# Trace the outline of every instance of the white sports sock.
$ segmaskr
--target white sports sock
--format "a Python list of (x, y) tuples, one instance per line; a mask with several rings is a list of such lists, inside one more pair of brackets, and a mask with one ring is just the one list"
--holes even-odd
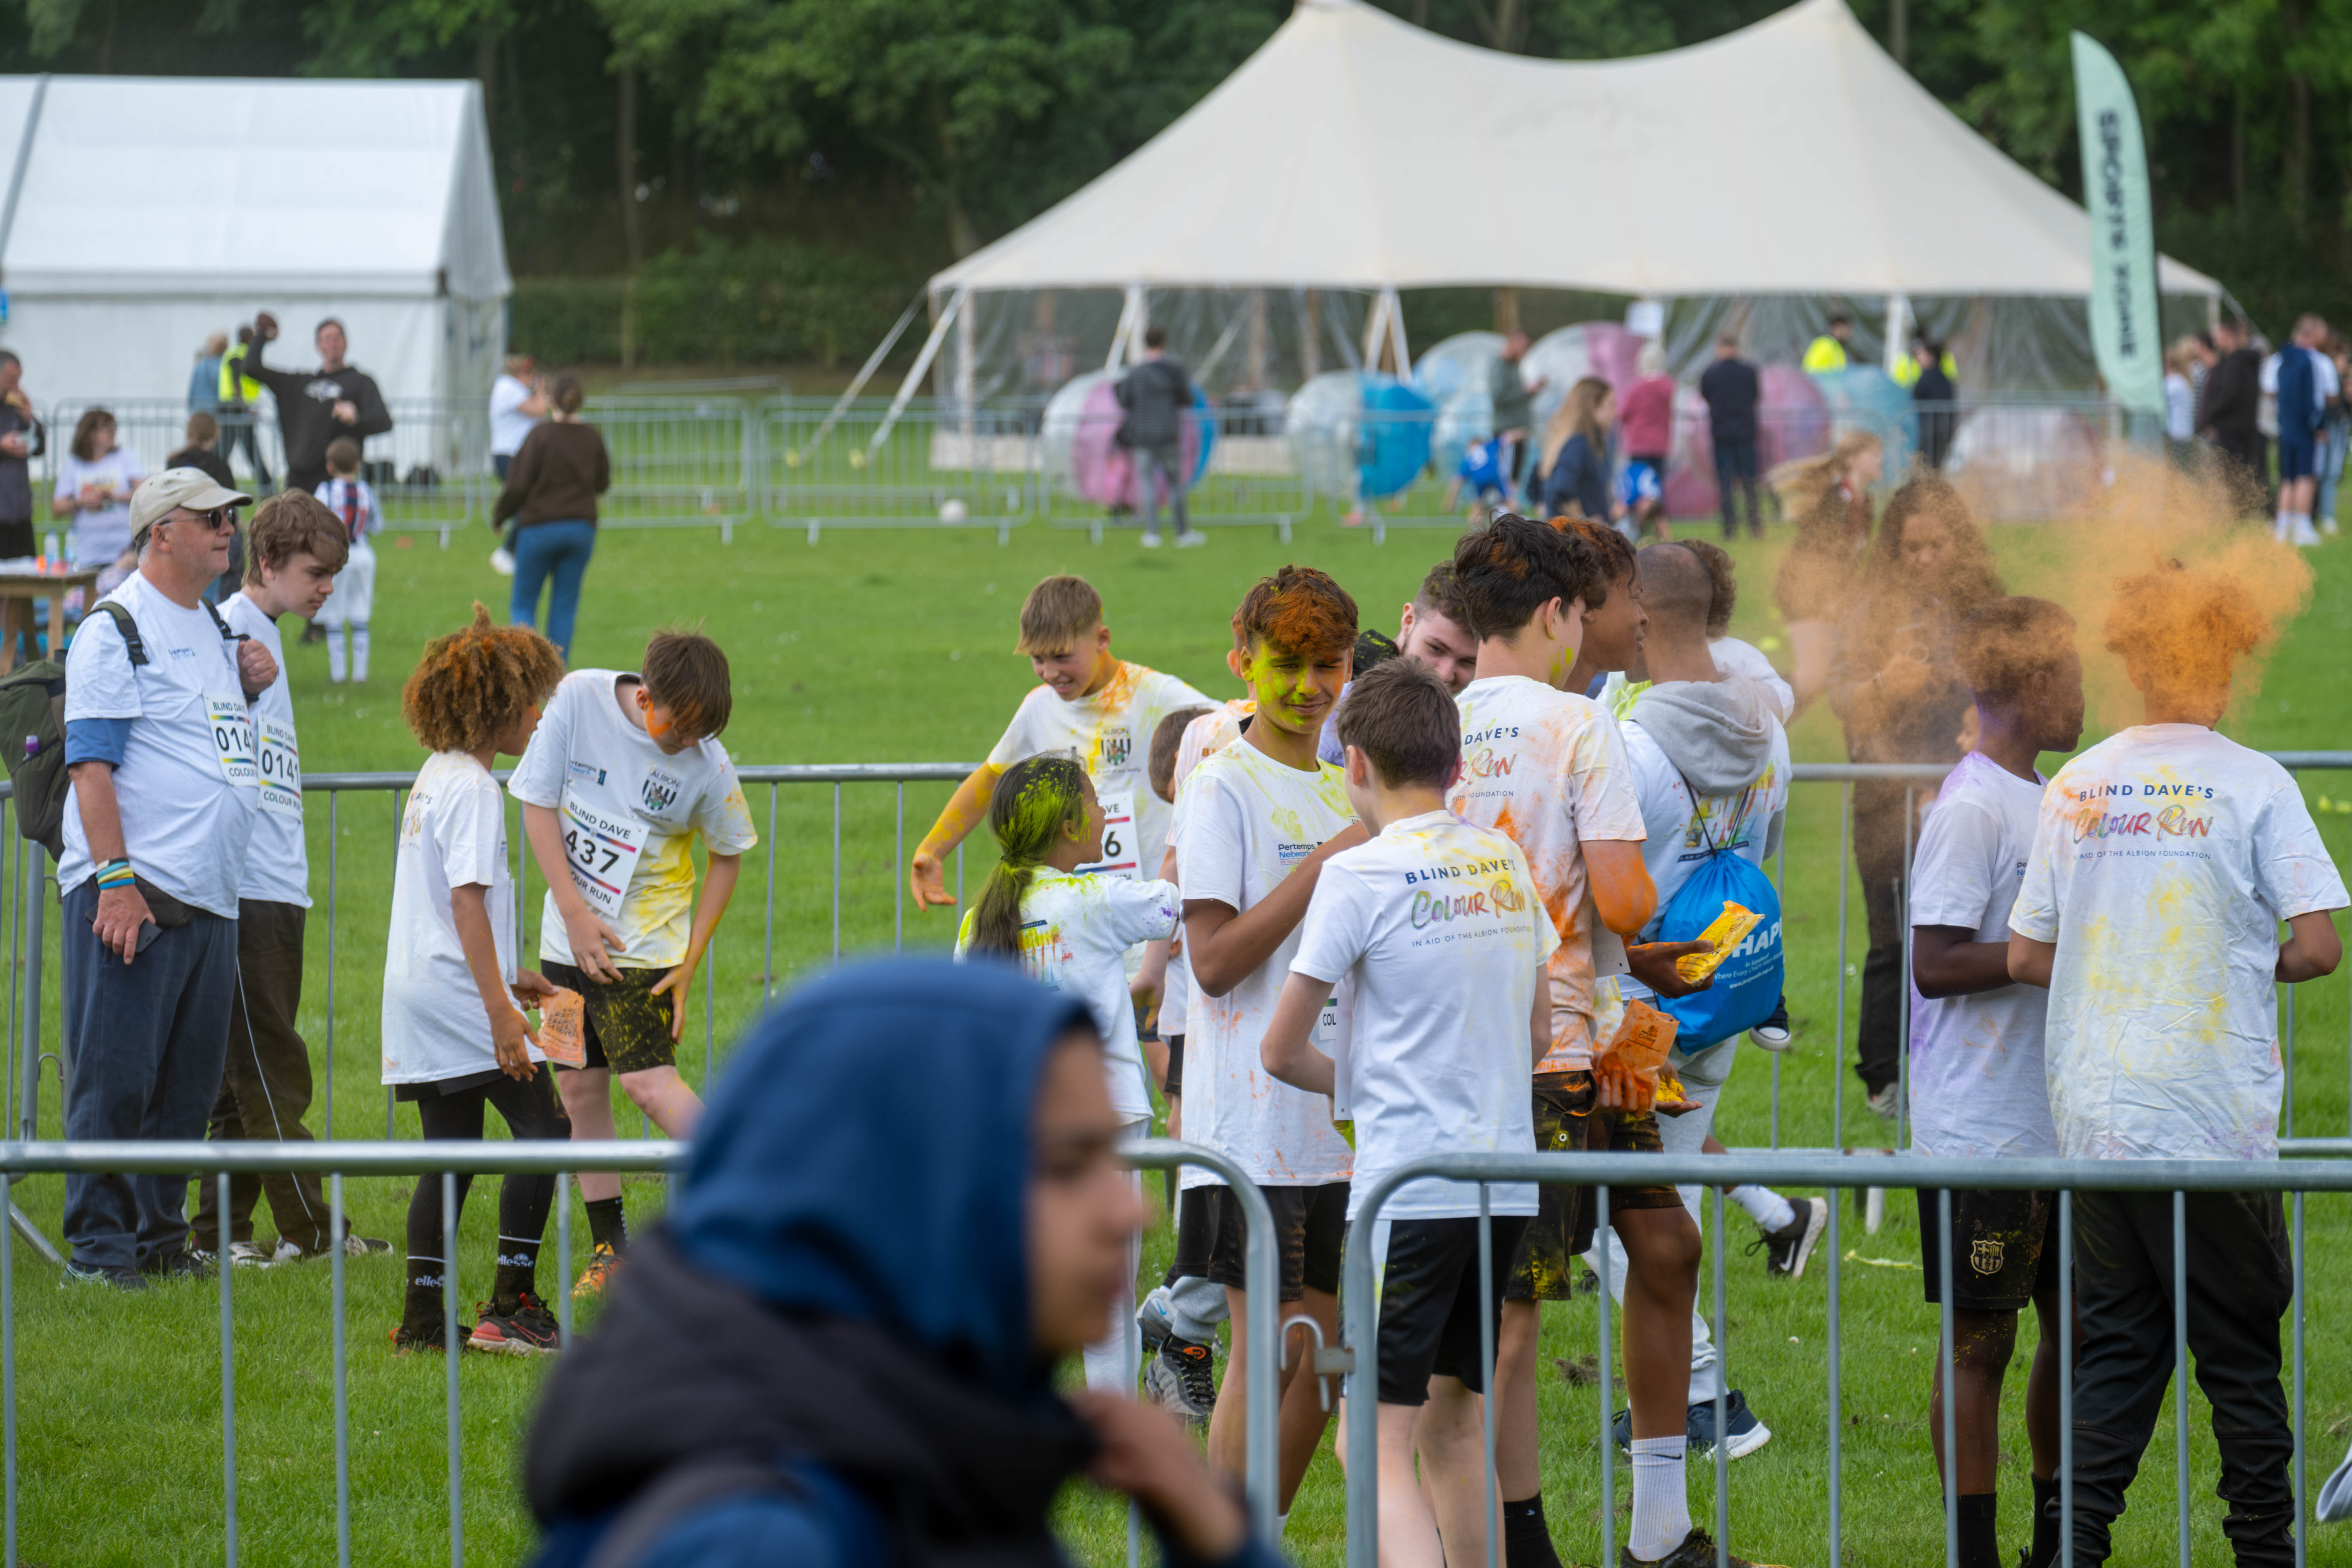
[(1794, 1219), (1795, 1212), (1790, 1202), (1769, 1188), (1751, 1184), (1732, 1188), (1728, 1195), (1745, 1210), (1759, 1227), (1768, 1232), (1776, 1232), (1787, 1227)]
[(346, 664), (343, 628), (330, 626), (326, 639), (329, 658), (331, 681), (341, 683), (346, 679)]
[(1280, 1544), (1284, 1539), (1286, 1531), (1287, 1512), (1278, 1513), (1274, 1541), (1276, 1545)]
[(1685, 1484), (1685, 1436), (1673, 1436), (1632, 1440), (1633, 1514), (1626, 1549), (1639, 1562), (1658, 1562), (1671, 1555), (1692, 1530)]
[(359, 681), (365, 681), (368, 678), (370, 646), (370, 634), (367, 626), (356, 626), (352, 628), (352, 678)]

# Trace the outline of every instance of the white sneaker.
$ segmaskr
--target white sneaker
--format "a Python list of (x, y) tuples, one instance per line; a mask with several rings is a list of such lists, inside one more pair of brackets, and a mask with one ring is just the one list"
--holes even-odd
[(515, 570), (515, 557), (501, 544), (492, 552), (488, 559), (494, 572), (502, 576), (513, 576)]
[(2300, 548), (2318, 547), (2323, 542), (2321, 536), (2307, 518), (2298, 517), (2294, 521), (2292, 543)]
[(2338, 533), (2338, 521), (2333, 515), (2320, 520), (2318, 526), (2324, 535), (2333, 537)]
[(1139, 542), (1142, 548), (1150, 549), (1160, 548), (1162, 542), (1160, 535), (1157, 530), (1147, 530), (1142, 534)]
[(232, 1241), (227, 1247), (227, 1260), (233, 1267), (259, 1268), (273, 1267), (278, 1259), (251, 1241)]
[(1174, 543), (1177, 548), (1181, 549), (1202, 546), (1208, 542), (1208, 538), (1202, 531), (1192, 529), (1177, 534)]
[(1895, 1120), (1898, 1113), (1900, 1089), (1898, 1083), (1891, 1082), (1868, 1097), (1868, 1108), (1875, 1115), (1890, 1122)]

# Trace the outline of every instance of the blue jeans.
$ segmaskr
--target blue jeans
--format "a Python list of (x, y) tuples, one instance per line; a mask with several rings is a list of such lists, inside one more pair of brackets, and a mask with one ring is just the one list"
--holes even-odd
[(2347, 458), (2347, 437), (2352, 437), (2352, 426), (2340, 416), (2329, 418), (2318, 435), (2317, 481), (2314, 515), (2320, 520), (2336, 517), (2336, 497)]
[[(222, 1082), (237, 963), (237, 921), (199, 910), (189, 923), (159, 931), (153, 942), (130, 964), (101, 947), (91, 930), (98, 897), (95, 879), (88, 879), (63, 895), (64, 1041), (68, 1057), (65, 1133), (72, 1141), (201, 1140)], [(91, 1267), (155, 1268), (183, 1249), (189, 1230), (184, 1215), (189, 1174), (68, 1174), (63, 1226), (76, 1262)]]
[(596, 525), (590, 521), (574, 520), (535, 523), (520, 528), (514, 549), (515, 563), (509, 620), (514, 625), (535, 626), (541, 584), (551, 574), (553, 578), (544, 634), (568, 660), (583, 580), (595, 544)]

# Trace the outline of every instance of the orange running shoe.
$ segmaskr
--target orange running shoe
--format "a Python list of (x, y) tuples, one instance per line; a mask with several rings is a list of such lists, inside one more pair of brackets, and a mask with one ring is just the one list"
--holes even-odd
[(601, 1294), (608, 1286), (623, 1264), (623, 1260), (609, 1243), (600, 1243), (594, 1247), (591, 1259), (572, 1287), (573, 1300), (592, 1299)]

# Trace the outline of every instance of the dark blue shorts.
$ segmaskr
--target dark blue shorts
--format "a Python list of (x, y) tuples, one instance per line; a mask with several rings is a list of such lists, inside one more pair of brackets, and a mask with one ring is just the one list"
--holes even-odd
[(2278, 478), (2282, 482), (2315, 477), (2317, 469), (2317, 443), (2315, 436), (2309, 433), (2293, 434), (2282, 431), (2277, 442)]

